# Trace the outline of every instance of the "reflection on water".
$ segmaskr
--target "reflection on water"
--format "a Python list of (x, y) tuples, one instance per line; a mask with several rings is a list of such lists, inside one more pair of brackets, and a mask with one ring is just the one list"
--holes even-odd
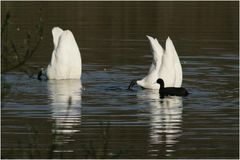
[(165, 99), (160, 99), (159, 91), (157, 90), (143, 90), (145, 91), (140, 93), (142, 94), (138, 94), (138, 98), (142, 100), (147, 101), (149, 104), (150, 121), (149, 140), (149, 151), (152, 157), (153, 156), (159, 156), (158, 153), (161, 152), (161, 155), (163, 151), (156, 148), (154, 145), (163, 145), (165, 155), (163, 156), (170, 156), (173, 151), (174, 153), (173, 146), (178, 142), (177, 138), (181, 135), (182, 112), (182, 110), (183, 105), (181, 97), (177, 97), (173, 96), (164, 98)]
[(52, 100), (51, 107), (52, 114), (52, 118), (55, 122), (54, 124), (53, 122), (52, 132), (58, 136), (57, 140), (60, 144), (71, 140), (70, 136), (74, 133), (79, 131), (80, 130), (76, 127), (81, 124), (81, 93), (82, 85), (80, 80), (60, 80), (56, 81), (54, 80), (50, 80), (52, 81), (48, 81), (48, 87), (50, 99)]

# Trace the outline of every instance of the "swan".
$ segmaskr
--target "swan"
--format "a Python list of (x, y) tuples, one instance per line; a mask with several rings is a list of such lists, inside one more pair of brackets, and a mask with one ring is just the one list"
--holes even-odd
[(161, 86), (159, 91), (161, 98), (164, 98), (164, 96), (169, 96), (167, 95), (174, 96), (187, 96), (189, 94), (187, 90), (185, 88), (179, 87), (165, 87), (164, 85), (164, 81), (162, 79), (158, 79), (157, 82), (157, 83)]
[(159, 78), (161, 78), (163, 79), (165, 83), (165, 87), (181, 87), (182, 81), (182, 69), (180, 61), (173, 43), (169, 36), (166, 41), (165, 50), (164, 54), (162, 58), (162, 65), (159, 71)]
[(157, 79), (160, 78), (164, 80), (166, 88), (167, 87), (181, 87), (182, 81), (182, 69), (180, 61), (175, 48), (171, 39), (168, 37), (166, 41), (165, 50), (162, 47), (159, 43), (157, 39), (150, 36), (147, 36), (148, 40), (149, 40), (150, 46), (153, 56), (153, 60), (148, 73), (146, 77), (145, 77), (141, 80), (132, 80), (128, 88), (129, 89), (130, 89), (136, 84), (142, 87), (142, 88), (153, 89), (160, 89), (160, 84), (156, 83)]
[(42, 68), (38, 75), (39, 80), (43, 79), (40, 77), (45, 76), (47, 80), (48, 79), (57, 79), (55, 80), (64, 79), (81, 79), (82, 67), (81, 55), (78, 46), (72, 33), (70, 30), (63, 30), (59, 27), (54, 27), (52, 30), (53, 39), (54, 49), (52, 53), (51, 61), (46, 70)]

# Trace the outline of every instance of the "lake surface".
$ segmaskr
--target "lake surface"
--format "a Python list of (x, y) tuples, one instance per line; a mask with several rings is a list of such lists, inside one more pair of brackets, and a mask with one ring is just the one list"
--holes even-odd
[[(70, 29), (73, 33), (80, 49), (83, 63), (83, 73), (81, 81), (77, 80), (41, 81), (36, 80), (37, 71), (34, 78), (30, 78), (24, 73), (17, 70), (8, 73), (3, 76), (11, 87), (9, 93), (2, 97), (1, 122), (1, 148), (2, 158), (133, 158), (137, 159), (144, 158), (239, 158), (239, 32), (239, 2), (233, 2), (2, 2), (2, 18), (8, 10), (11, 14), (11, 22), (9, 28), (9, 36), (18, 44), (22, 43), (28, 29), (32, 32), (41, 15), (44, 25), (44, 31), (43, 40), (28, 65), (39, 69), (48, 65), (53, 48), (51, 30), (55, 25), (65, 29)], [(131, 79), (142, 79), (147, 73), (152, 60), (149, 44), (145, 35), (150, 35), (157, 38), (163, 47), (166, 39), (170, 36), (177, 50), (183, 69), (183, 87), (187, 88), (191, 94), (187, 97), (167, 97), (160, 100), (158, 91), (144, 90), (136, 86), (133, 91), (126, 91)]]

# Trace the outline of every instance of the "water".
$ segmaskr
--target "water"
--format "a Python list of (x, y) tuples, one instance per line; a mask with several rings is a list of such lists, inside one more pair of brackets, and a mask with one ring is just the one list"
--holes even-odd
[[(17, 70), (6, 74), (4, 77), (11, 86), (10, 92), (2, 100), (2, 136), (1, 149), (3, 158), (115, 158), (239, 158), (239, 77), (238, 6), (238, 2), (2, 2), (2, 14), (9, 10), (12, 15), (10, 33), (17, 43), (21, 43), (27, 29), (31, 29), (39, 17), (40, 9), (44, 23), (44, 38), (39, 48), (28, 64), (37, 68), (46, 67), (50, 60), (53, 47), (52, 43), (51, 30), (52, 26), (59, 26), (65, 29), (71, 29), (79, 46), (83, 62), (83, 71), (82, 80), (38, 81)], [(183, 70), (183, 85), (191, 93), (187, 98), (175, 97), (168, 97), (164, 99), (159, 99), (158, 91), (144, 90), (138, 87), (131, 91), (126, 91), (131, 79), (140, 79), (147, 74), (152, 58), (145, 34), (157, 37), (163, 46), (168, 35), (172, 38), (180, 58)]]

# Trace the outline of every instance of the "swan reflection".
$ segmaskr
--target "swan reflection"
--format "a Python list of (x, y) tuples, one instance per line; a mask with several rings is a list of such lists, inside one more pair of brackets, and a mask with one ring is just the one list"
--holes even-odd
[[(138, 97), (148, 102), (149, 106), (148, 111), (150, 114), (150, 125), (149, 142), (150, 148), (149, 150), (150, 154), (154, 155), (155, 156), (160, 156), (157, 154), (163, 154), (163, 152), (165, 156), (170, 156), (172, 152), (174, 152), (173, 146), (178, 142), (177, 138), (181, 135), (182, 129), (181, 131), (182, 113), (182, 97), (174, 97), (176, 96), (165, 97), (164, 99), (160, 99), (159, 91), (155, 90), (145, 90), (139, 94)], [(164, 151), (160, 150), (160, 148), (164, 148)], [(163, 145), (163, 147), (159, 147), (159, 145)]]
[(73, 133), (78, 132), (79, 132), (79, 127), (76, 127), (81, 124), (81, 91), (82, 85), (80, 80), (49, 80), (48, 83), (48, 87), (50, 99), (52, 100), (51, 104), (52, 118), (55, 122), (52, 131), (52, 133), (57, 135), (58, 143), (64, 143), (68, 141), (71, 141), (70, 137)]

